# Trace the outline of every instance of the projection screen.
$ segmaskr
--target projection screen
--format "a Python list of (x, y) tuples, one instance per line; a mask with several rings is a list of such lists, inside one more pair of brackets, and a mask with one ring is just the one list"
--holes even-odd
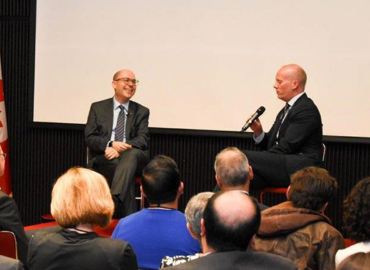
[(278, 112), (285, 104), (277, 98), (273, 85), (277, 71), (283, 64), (296, 63), (302, 66), (308, 74), (307, 93), (315, 102), (321, 111), (325, 135), (361, 137), (370, 137), (370, 126), (366, 124), (370, 113), (368, 102), (370, 98), (370, 34), (370, 2), (366, 0), (312, 0), (308, 1), (280, 0), (133, 0), (37, 0), (34, 117), (34, 122), (69, 123), (85, 124), (91, 102), (113, 97), (111, 83), (113, 74), (119, 69), (126, 68), (133, 70), (140, 81), (134, 100), (151, 109), (150, 127), (201, 130), (239, 131), (245, 120), (261, 106), (266, 106), (266, 112), (261, 118), (264, 128), (268, 130)]

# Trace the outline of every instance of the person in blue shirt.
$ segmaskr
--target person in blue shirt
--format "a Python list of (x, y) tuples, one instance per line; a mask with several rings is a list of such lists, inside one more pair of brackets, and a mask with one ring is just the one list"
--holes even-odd
[(143, 170), (142, 183), (142, 190), (149, 202), (149, 207), (138, 212), (130, 215), (120, 220), (112, 235), (112, 238), (121, 239), (130, 243), (134, 250), (137, 256), (138, 265), (140, 269), (157, 269), (160, 267), (161, 259), (166, 256), (185, 255), (194, 254), (200, 252), (200, 247), (198, 241), (193, 238), (187, 229), (185, 215), (177, 210), (178, 206), (178, 201), (183, 192), (184, 186), (180, 179), (180, 173), (178, 168), (176, 162), (167, 156), (159, 155), (154, 158)]

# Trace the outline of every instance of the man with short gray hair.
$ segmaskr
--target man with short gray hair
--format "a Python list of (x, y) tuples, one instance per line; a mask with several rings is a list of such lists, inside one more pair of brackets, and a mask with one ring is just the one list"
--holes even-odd
[[(245, 192), (249, 194), (250, 181), (253, 179), (253, 169), (249, 164), (248, 159), (245, 154), (235, 147), (227, 147), (220, 152), (216, 157), (214, 167), (216, 173), (215, 177), (217, 185), (222, 191), (235, 190), (239, 190)], [(261, 211), (266, 209), (267, 206), (260, 204), (258, 204)]]

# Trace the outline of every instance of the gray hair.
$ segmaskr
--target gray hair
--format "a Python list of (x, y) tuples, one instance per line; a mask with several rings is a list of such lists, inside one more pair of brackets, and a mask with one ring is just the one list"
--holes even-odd
[(234, 187), (241, 186), (245, 184), (249, 178), (249, 163), (247, 158), (245, 154), (235, 147), (227, 147), (219, 153), (216, 157), (214, 167), (216, 174), (219, 178), (222, 183), (223, 184), (229, 187)]
[(186, 219), (189, 224), (191, 231), (197, 236), (198, 240), (200, 239), (201, 227), (201, 218), (202, 220), (204, 210), (208, 201), (214, 194), (213, 192), (202, 192), (192, 197), (188, 203), (186, 207), (185, 212)]

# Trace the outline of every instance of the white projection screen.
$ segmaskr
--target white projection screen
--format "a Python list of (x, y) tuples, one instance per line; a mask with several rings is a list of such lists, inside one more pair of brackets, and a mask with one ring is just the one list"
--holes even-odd
[(177, 129), (223, 131), (239, 131), (245, 120), (261, 106), (266, 106), (266, 111), (261, 120), (266, 130), (270, 128), (278, 111), (285, 105), (277, 98), (273, 84), (277, 70), (284, 64), (297, 63), (305, 69), (308, 75), (306, 91), (320, 109), (324, 126), (324, 135), (370, 138), (370, 127), (367, 123), (370, 113), (370, 1), (364, 0), (143, 0), (37, 0), (34, 117), (34, 122), (85, 124), (91, 103), (114, 96), (111, 84), (113, 74), (119, 69), (126, 68), (133, 70), (140, 81), (134, 100), (151, 109), (150, 127)]

